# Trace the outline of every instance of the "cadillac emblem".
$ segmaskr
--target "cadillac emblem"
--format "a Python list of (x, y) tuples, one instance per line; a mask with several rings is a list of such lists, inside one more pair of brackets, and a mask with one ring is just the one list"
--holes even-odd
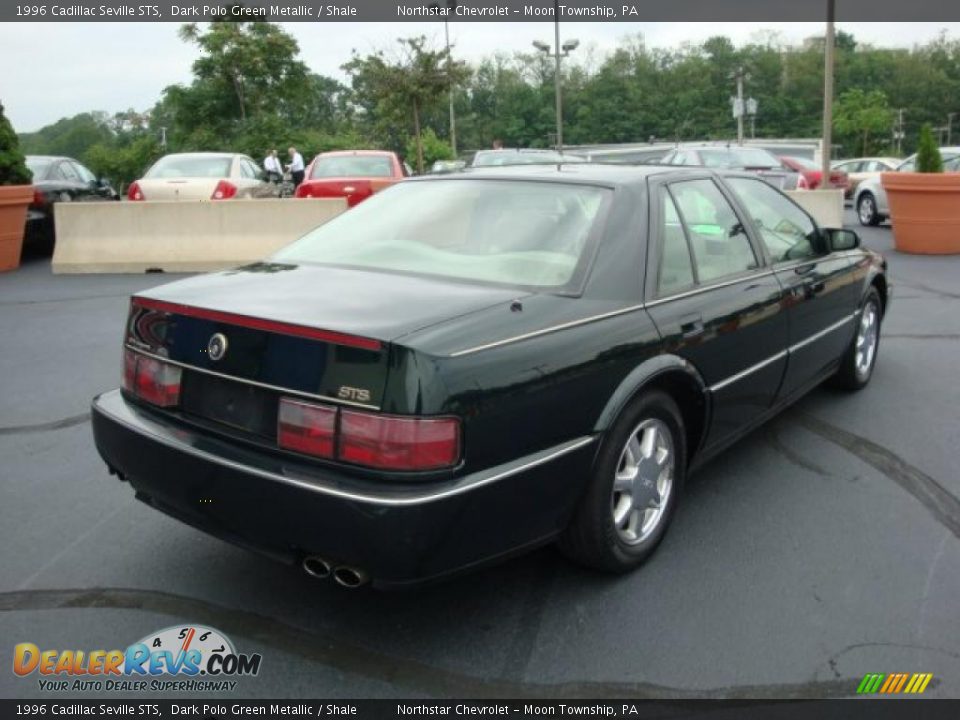
[(210, 359), (214, 361), (219, 361), (225, 356), (228, 346), (228, 341), (225, 335), (221, 333), (217, 333), (212, 335), (208, 343), (207, 349)]

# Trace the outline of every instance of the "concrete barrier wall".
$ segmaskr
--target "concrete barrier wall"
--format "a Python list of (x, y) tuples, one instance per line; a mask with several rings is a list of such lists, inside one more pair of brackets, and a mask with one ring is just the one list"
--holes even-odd
[(791, 199), (806, 210), (822, 228), (842, 228), (844, 224), (844, 191), (839, 189), (823, 190), (789, 191), (785, 192)]
[(194, 272), (220, 270), (260, 260), (347, 209), (346, 200), (339, 199), (273, 199), (182, 202), (92, 202), (55, 204), (56, 245), (51, 265), (55, 274), (85, 273), (140, 273), (155, 269), (171, 272)]

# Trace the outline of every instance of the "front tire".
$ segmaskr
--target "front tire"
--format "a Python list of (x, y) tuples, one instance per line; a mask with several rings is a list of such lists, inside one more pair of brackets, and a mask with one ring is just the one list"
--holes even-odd
[(864, 192), (857, 200), (857, 215), (862, 226), (876, 226), (881, 222), (881, 218), (878, 212), (877, 207), (876, 200), (872, 193), (868, 192)]
[(651, 391), (640, 396), (625, 409), (604, 438), (587, 491), (560, 542), (561, 550), (572, 560), (589, 567), (620, 574), (637, 567), (649, 558), (663, 538), (674, 513), (685, 477), (687, 447), (682, 415), (671, 397), (660, 391)]
[(845, 353), (836, 377), (836, 383), (841, 389), (853, 392), (861, 389), (868, 384), (872, 376), (878, 353), (882, 318), (882, 305), (876, 288), (871, 287), (864, 298), (857, 319), (857, 329), (850, 346)]

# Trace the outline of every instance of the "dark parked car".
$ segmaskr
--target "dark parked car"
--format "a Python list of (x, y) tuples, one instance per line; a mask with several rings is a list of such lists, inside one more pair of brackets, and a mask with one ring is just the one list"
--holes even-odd
[(34, 198), (28, 210), (26, 237), (29, 242), (41, 242), (52, 243), (54, 239), (54, 216), (53, 207), (56, 202), (103, 200), (119, 200), (119, 195), (106, 180), (100, 179), (90, 170), (72, 158), (47, 156), (26, 156), (26, 163), (33, 176)]
[(784, 166), (778, 158), (764, 148), (723, 144), (690, 144), (681, 145), (661, 159), (661, 164), (687, 166), (698, 166), (721, 170), (741, 170), (753, 172), (775, 187), (784, 190), (806, 189), (802, 174)]
[(755, 176), (691, 168), (577, 165), (475, 171), (418, 178), (397, 184), (311, 232), (262, 263), (152, 288), (132, 297), (125, 337), (123, 387), (93, 400), (93, 433), (108, 468), (132, 484), (140, 500), (213, 534), (303, 566), (308, 573), (355, 587), (369, 579), (387, 587), (435, 578), (557, 540), (571, 557), (592, 567), (624, 572), (646, 559), (664, 535), (689, 472), (828, 377), (852, 391), (867, 385), (875, 365), (880, 328), (891, 294), (882, 257), (861, 247), (855, 232), (820, 229), (799, 206)]

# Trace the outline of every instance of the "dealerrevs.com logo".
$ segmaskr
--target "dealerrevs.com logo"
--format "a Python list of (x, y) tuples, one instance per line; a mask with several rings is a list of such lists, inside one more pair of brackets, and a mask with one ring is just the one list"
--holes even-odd
[(237, 677), (258, 675), (262, 655), (238, 653), (230, 639), (216, 629), (198, 625), (169, 627), (151, 634), (121, 650), (41, 650), (35, 643), (23, 642), (14, 647), (13, 670), (16, 675), (25, 678), (37, 674), (40, 691), (153, 691), (233, 691), (238, 684)]

